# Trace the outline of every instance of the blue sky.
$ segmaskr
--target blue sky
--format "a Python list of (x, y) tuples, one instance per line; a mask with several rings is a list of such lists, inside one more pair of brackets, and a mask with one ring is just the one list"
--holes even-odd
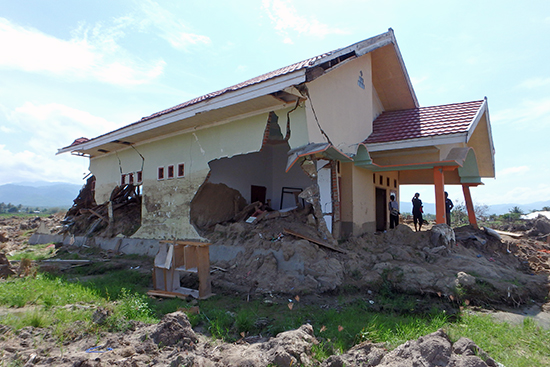
[[(307, 58), (369, 38), (392, 27), (421, 106), (477, 100), (487, 97), (496, 151), (497, 179), (484, 179), (485, 186), (472, 189), (474, 201), (481, 204), (515, 203), (523, 204), (550, 199), (550, 1), (361, 1), (357, 0), (323, 1), (196, 1), (106, 0), (86, 1), (0, 0), (0, 184), (41, 180), (80, 183), (87, 172), (87, 159), (64, 154), (56, 157), (56, 151), (81, 136), (90, 138), (136, 121), (155, 112)], [(425, 202), (433, 202), (433, 188), (429, 186), (402, 187), (400, 200), (407, 201), (418, 190)], [(462, 199), (460, 187), (446, 186), (452, 199)]]

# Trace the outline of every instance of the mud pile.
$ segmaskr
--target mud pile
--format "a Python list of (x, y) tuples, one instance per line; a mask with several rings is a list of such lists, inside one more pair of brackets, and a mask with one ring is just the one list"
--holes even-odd
[[(535, 271), (533, 262), (526, 258), (521, 242), (512, 243), (489, 235), (484, 231), (467, 226), (453, 230), (446, 225), (434, 225), (430, 231), (414, 232), (409, 226), (401, 224), (396, 229), (385, 232), (353, 237), (337, 245), (338, 252), (317, 243), (323, 243), (314, 221), (302, 212), (294, 211), (284, 217), (253, 224), (243, 222), (218, 225), (207, 236), (214, 246), (218, 245), (238, 252), (233, 261), (213, 261), (216, 271), (212, 274), (213, 286), (233, 289), (250, 295), (273, 292), (303, 294), (336, 291), (343, 288), (376, 291), (389, 286), (393, 291), (411, 294), (446, 296), (459, 302), (465, 300), (483, 306), (490, 304), (503, 304), (518, 306), (532, 300), (543, 301), (548, 294), (548, 271)], [(304, 234), (301, 239), (287, 232)]]
[(390, 352), (382, 345), (365, 342), (340, 355), (334, 355), (323, 361), (317, 361), (314, 357), (313, 348), (318, 342), (310, 325), (306, 324), (295, 330), (284, 332), (271, 339), (262, 339), (250, 344), (244, 341), (229, 343), (214, 341), (194, 332), (185, 314), (181, 312), (175, 312), (164, 317), (158, 325), (135, 324), (133, 329), (123, 334), (92, 335), (80, 336), (73, 342), (62, 346), (55, 342), (48, 330), (30, 327), (15, 331), (0, 327), (0, 346), (3, 351), (0, 361), (9, 364), (23, 361), (24, 365), (45, 366), (148, 366), (152, 365), (175, 366), (313, 366), (333, 367), (366, 365), (371, 366), (397, 367), (422, 365), (426, 367), (445, 366), (464, 367), (469, 366), (486, 367), (496, 367), (497, 363), (468, 338), (462, 338), (453, 344), (442, 330), (405, 343)]

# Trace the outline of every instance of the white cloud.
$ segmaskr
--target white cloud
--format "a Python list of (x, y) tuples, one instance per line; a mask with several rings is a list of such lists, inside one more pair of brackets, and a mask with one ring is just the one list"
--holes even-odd
[(544, 87), (550, 86), (550, 78), (533, 78), (526, 80), (519, 85), (520, 87), (530, 89)]
[(512, 175), (523, 174), (527, 173), (530, 169), (526, 166), (519, 166), (517, 167), (509, 167), (501, 170), (497, 172), (496, 176), (498, 177)]
[(248, 66), (244, 65), (241, 65), (237, 66), (237, 67), (235, 71), (240, 74), (244, 73), (248, 70)]
[(163, 60), (159, 60), (149, 63), (132, 57), (117, 44), (117, 38), (123, 36), (122, 25), (110, 29), (103, 27), (100, 23), (91, 29), (82, 24), (73, 33), (73, 37), (67, 41), (43, 33), (35, 29), (22, 27), (11, 22), (4, 18), (0, 18), (0, 68), (30, 72), (54, 74), (72, 80), (96, 80), (106, 83), (122, 85), (136, 85), (146, 83), (159, 76), (162, 72), (165, 64)]
[(14, 153), (6, 149), (4, 145), (0, 145), (0, 185), (14, 182), (37, 181), (41, 180), (48, 181), (70, 182), (80, 184), (84, 183), (82, 180), (88, 172), (88, 159), (75, 159), (75, 157), (47, 156), (26, 150)]
[(17, 129), (20, 134), (25, 134), (26, 148), (34, 152), (42, 154), (55, 154), (58, 148), (70, 145), (74, 139), (84, 136), (90, 138), (97, 136), (117, 128), (118, 126), (100, 117), (94, 116), (87, 112), (79, 110), (63, 105), (54, 103), (43, 105), (36, 105), (27, 101), (25, 104), (17, 108), (8, 115), (8, 120), (12, 125), (11, 130)]
[(163, 8), (156, 2), (149, 0), (137, 2), (141, 6), (141, 11), (145, 14), (145, 18), (140, 23), (142, 27), (152, 26), (156, 28), (160, 31), (160, 36), (170, 43), (175, 49), (187, 51), (189, 47), (204, 44), (210, 44), (211, 42), (210, 37), (189, 32), (188, 27), (177, 17), (171, 12)]
[(513, 123), (515, 126), (525, 128), (531, 127), (534, 129), (540, 129), (541, 126), (546, 126), (550, 125), (550, 98), (537, 100), (526, 100), (517, 106), (507, 109), (501, 110), (491, 114), (491, 122), (497, 124), (502, 124)]
[(81, 110), (76, 109), (60, 104), (51, 104), (37, 105), (30, 102), (26, 103), (6, 114), (7, 120), (6, 125), (9, 130), (9, 139), (5, 139), (0, 147), (0, 184), (14, 182), (43, 180), (82, 183), (82, 179), (88, 172), (88, 159), (74, 157), (68, 154), (56, 156), (57, 149), (71, 144), (75, 138), (84, 137), (92, 138), (117, 128), (120, 126)]
[(299, 34), (305, 34), (309, 36), (315, 36), (321, 38), (331, 34), (347, 34), (348, 32), (344, 30), (330, 26), (320, 22), (312, 16), (306, 17), (299, 14), (291, 1), (287, 0), (263, 0), (263, 8), (274, 25), (275, 29), (283, 36), (283, 42), (289, 44), (293, 43), (291, 38), (288, 32), (296, 32)]

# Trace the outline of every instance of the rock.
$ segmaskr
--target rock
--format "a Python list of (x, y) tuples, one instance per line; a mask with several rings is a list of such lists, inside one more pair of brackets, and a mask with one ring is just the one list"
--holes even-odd
[(431, 232), (431, 236), (430, 240), (433, 247), (446, 246), (450, 251), (452, 248), (452, 246), (456, 245), (456, 241), (455, 234), (452, 228), (445, 224), (437, 224), (432, 227)]
[(99, 307), (92, 315), (92, 321), (97, 324), (101, 324), (105, 323), (106, 319), (110, 316), (112, 312), (102, 307)]
[(474, 286), (476, 282), (476, 278), (475, 277), (464, 272), (460, 272), (457, 274), (457, 278), (455, 282), (456, 286), (470, 287)]
[(176, 312), (165, 315), (157, 326), (151, 337), (156, 344), (160, 346), (172, 346), (177, 345), (181, 347), (185, 350), (191, 350), (195, 348), (195, 345), (198, 341), (197, 337), (191, 326), (185, 313), (178, 311)]

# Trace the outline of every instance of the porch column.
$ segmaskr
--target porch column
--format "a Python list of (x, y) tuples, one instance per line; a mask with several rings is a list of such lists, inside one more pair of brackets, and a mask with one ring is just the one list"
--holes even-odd
[(467, 210), (468, 214), (469, 222), (475, 229), (479, 229), (478, 224), (477, 226), (477, 221), (471, 196), (469, 188), (469, 185), (467, 185), (463, 184), (462, 187), (464, 195)]
[(444, 195), (444, 171), (443, 167), (434, 167), (434, 182), (435, 190), (436, 212), (436, 224), (441, 224), (446, 223), (445, 196)]

